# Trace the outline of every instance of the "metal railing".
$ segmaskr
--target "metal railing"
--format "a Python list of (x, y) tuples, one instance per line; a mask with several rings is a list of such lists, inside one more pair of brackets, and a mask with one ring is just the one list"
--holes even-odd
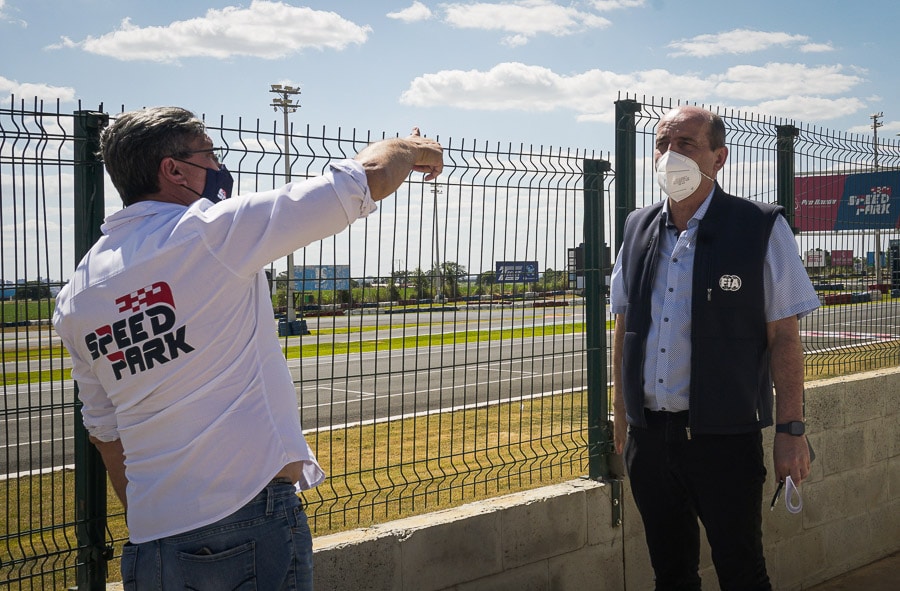
[[(416, 174), (373, 215), (337, 235), (296, 252), (295, 298), (302, 330), (273, 318), (294, 376), (303, 428), (329, 479), (303, 496), (315, 535), (580, 475), (588, 470), (583, 297), (570, 288), (569, 250), (583, 242), (583, 163), (594, 155), (567, 149), (438, 138), (445, 147), (446, 169), (436, 183), (426, 183)], [(95, 588), (118, 575), (116, 562), (106, 564), (127, 537), (120, 505), (104, 487), (105, 475), (81, 428), (66, 357), (48, 323), (55, 293), (97, 235), (101, 218), (121, 207), (108, 180), (96, 174), (96, 136), (106, 121), (104, 113), (78, 110), (73, 116), (39, 103), (0, 109), (0, 167), (4, 246), (2, 274), (12, 300), (4, 302), (4, 448), (3, 463), (6, 528), (0, 539), (0, 579), (19, 586)], [(222, 119), (206, 121), (213, 142), (227, 149), (224, 161), (235, 176), (237, 195), (279, 186), (284, 178), (283, 128)], [(294, 181), (320, 174), (331, 160), (350, 156), (385, 135), (306, 128), (288, 130), (290, 170)], [(275, 310), (281, 316), (286, 306), (286, 265), (279, 260), (270, 269)], [(35, 283), (37, 297), (25, 299), (21, 279)], [(496, 262), (508, 262), (508, 275), (498, 282)]]
[[(750, 199), (782, 205), (797, 236), (799, 247), (828, 316), (824, 321), (817, 316), (801, 319), (807, 379), (898, 365), (900, 361), (897, 328), (891, 320), (900, 307), (900, 227), (900, 143), (895, 139), (873, 141), (872, 137), (795, 124), (790, 120), (707, 106), (725, 120), (729, 157), (717, 180), (727, 192)], [(653, 175), (652, 163), (657, 123), (665, 112), (680, 104), (692, 104), (653, 97), (627, 98), (617, 101), (617, 205), (614, 224), (608, 229), (609, 243), (619, 246), (624, 217), (630, 210), (662, 199)], [(878, 202), (868, 213), (863, 207), (874, 200)], [(632, 187), (621, 181), (634, 178)]]
[[(307, 438), (330, 478), (303, 496), (315, 535), (356, 527), (585, 474), (600, 478), (608, 472), (606, 312), (603, 286), (625, 216), (632, 209), (661, 198), (652, 176), (653, 139), (658, 118), (676, 102), (626, 99), (618, 102), (614, 180), (609, 156), (560, 148), (437, 137), (445, 147), (445, 173), (433, 184), (414, 174), (376, 213), (347, 230), (295, 253), (294, 307), (300, 320), (287, 323), (287, 266), (280, 260), (269, 269), (276, 315), (271, 329), (280, 335), (298, 393), (298, 405)], [(113, 189), (97, 170), (90, 146), (106, 115), (101, 110), (62, 114), (58, 105), (13, 103), (0, 110), (0, 273), (3, 283), (3, 452), (0, 456), (5, 529), (0, 534), (0, 579), (17, 588), (95, 588), (118, 575), (114, 557), (127, 534), (120, 505), (103, 487), (104, 476), (81, 429), (66, 357), (48, 323), (54, 295), (96, 235), (99, 219), (121, 207)], [(719, 180), (727, 191), (750, 198), (781, 203), (794, 213), (795, 177), (899, 167), (896, 142), (883, 143), (878, 164), (865, 137), (796, 126), (777, 119), (721, 110), (729, 130), (729, 163)], [(213, 142), (228, 149), (224, 161), (234, 176), (238, 195), (282, 185), (286, 158), (294, 181), (320, 174), (331, 160), (350, 156), (386, 134), (292, 126), (286, 155), (279, 122), (205, 119)], [(896, 305), (889, 296), (884, 301), (828, 306), (833, 321), (854, 326), (842, 331), (804, 325), (808, 375), (833, 374), (898, 363), (896, 331), (877, 310)], [(801, 250), (850, 250), (864, 254), (872, 229), (799, 234)], [(871, 277), (849, 276), (839, 290), (837, 277), (820, 277), (814, 267), (814, 280), (832, 288), (821, 293), (868, 291)], [(893, 240), (898, 230), (883, 229), (881, 239)], [(526, 264), (537, 262), (537, 279)]]

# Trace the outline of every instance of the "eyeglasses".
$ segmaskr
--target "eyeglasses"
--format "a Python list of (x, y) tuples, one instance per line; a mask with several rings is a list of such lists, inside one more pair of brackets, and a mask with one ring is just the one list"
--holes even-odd
[(221, 162), (227, 152), (227, 148), (223, 147), (213, 147), (209, 148), (192, 150), (185, 150), (177, 153), (175, 156), (188, 156), (200, 153), (206, 153), (211, 155), (217, 162)]

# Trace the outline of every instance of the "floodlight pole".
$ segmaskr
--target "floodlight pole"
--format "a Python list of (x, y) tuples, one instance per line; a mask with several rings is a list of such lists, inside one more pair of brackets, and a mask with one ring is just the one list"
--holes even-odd
[[(881, 236), (880, 229), (876, 227), (874, 231), (875, 251), (874, 255), (875, 277), (875, 283), (881, 286), (883, 277), (881, 264)], [(878, 142), (877, 129), (884, 124), (878, 120), (883, 117), (883, 112), (879, 112), (871, 115), (873, 122), (872, 126), (873, 130), (874, 166), (876, 173), (879, 169), (878, 150)]]
[[(284, 118), (283, 137), (284, 141), (285, 183), (289, 183), (291, 179), (289, 131), (289, 114), (296, 112), (300, 105), (291, 97), (300, 94), (300, 88), (291, 86), (278, 84), (272, 84), (269, 91), (277, 95), (272, 101), (271, 105), (275, 111), (282, 110)], [(293, 322), (296, 318), (294, 303), (294, 257), (293, 252), (287, 255), (286, 318), (287, 322)]]
[(442, 191), (436, 182), (431, 189), (434, 197), (434, 239), (435, 261), (435, 268), (437, 275), (435, 285), (435, 295), (432, 301), (440, 302), (444, 302), (443, 289), (444, 282), (443, 277), (443, 270), (440, 258), (440, 245), (438, 211), (438, 196)]

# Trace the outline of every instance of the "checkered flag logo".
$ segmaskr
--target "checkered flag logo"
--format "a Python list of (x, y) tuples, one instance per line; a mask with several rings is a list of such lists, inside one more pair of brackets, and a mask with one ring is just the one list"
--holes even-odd
[(118, 312), (128, 312), (137, 313), (142, 309), (157, 304), (162, 303), (167, 304), (174, 309), (175, 307), (174, 302), (169, 285), (164, 282), (156, 282), (149, 286), (137, 290), (131, 293), (116, 299), (116, 303), (119, 307)]

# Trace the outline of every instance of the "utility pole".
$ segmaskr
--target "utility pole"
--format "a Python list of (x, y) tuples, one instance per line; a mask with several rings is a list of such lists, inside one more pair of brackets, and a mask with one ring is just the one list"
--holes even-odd
[[(272, 84), (269, 91), (277, 95), (272, 101), (271, 105), (276, 112), (281, 108), (284, 118), (283, 136), (284, 142), (285, 183), (289, 183), (291, 179), (289, 131), (289, 114), (296, 112), (300, 105), (293, 97), (300, 94), (300, 88), (291, 86), (278, 84)], [(286, 298), (287, 310), (286, 319), (290, 327), (296, 318), (294, 304), (294, 256), (292, 251), (287, 258), (287, 275)]]
[(435, 269), (437, 273), (435, 293), (434, 301), (439, 302), (444, 302), (443, 287), (443, 271), (440, 256), (440, 242), (439, 227), (438, 204), (438, 196), (442, 191), (436, 182), (431, 190), (434, 196), (434, 238), (435, 260)]
[[(881, 236), (879, 228), (874, 228), (875, 247), (874, 260), (875, 270), (875, 283), (881, 286), (882, 282), (881, 253)], [(879, 169), (878, 150), (878, 138), (877, 131), (879, 127), (883, 126), (883, 123), (879, 121), (883, 116), (883, 112), (879, 112), (871, 115), (873, 132), (874, 166), (876, 173)]]

